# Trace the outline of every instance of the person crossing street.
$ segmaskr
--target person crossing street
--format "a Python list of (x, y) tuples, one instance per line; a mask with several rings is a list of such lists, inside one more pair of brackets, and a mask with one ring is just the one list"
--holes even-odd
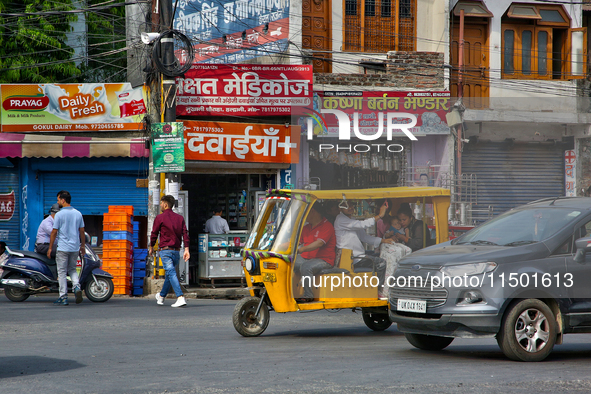
[(158, 305), (163, 305), (171, 286), (177, 297), (177, 301), (171, 307), (183, 307), (187, 305), (176, 272), (175, 268), (179, 263), (181, 242), (184, 242), (184, 248), (183, 257), (186, 262), (190, 259), (189, 246), (189, 237), (184, 218), (180, 215), (173, 212), (172, 209), (175, 204), (174, 196), (168, 195), (161, 197), (160, 206), (162, 213), (155, 218), (151, 235), (149, 251), (151, 257), (154, 252), (154, 247), (159, 236), (159, 253), (165, 272), (165, 280), (161, 292), (155, 295)]

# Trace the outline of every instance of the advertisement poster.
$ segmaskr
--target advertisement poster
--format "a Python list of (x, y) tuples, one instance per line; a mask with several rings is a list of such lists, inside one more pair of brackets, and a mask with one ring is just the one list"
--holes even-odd
[(29, 84), (23, 85), (11, 84), (0, 85), (0, 90), (2, 105), (0, 110), (1, 126), (1, 132), (89, 132), (138, 130), (143, 127), (141, 115), (121, 117), (118, 92), (133, 90), (130, 83), (90, 83), (88, 84)]
[(288, 46), (289, 28), (289, 2), (285, 0), (239, 0), (224, 2), (213, 2), (205, 0), (185, 1), (178, 2), (174, 19), (174, 28), (181, 31), (196, 40), (194, 63), (214, 63), (218, 64), (241, 63), (258, 57), (285, 52)]
[(313, 66), (309, 65), (195, 65), (181, 78), (177, 78), (177, 116), (224, 115), (247, 116), (267, 116), (290, 115), (293, 108), (303, 108), (310, 107), (312, 103)]
[(192, 160), (274, 163), (299, 163), (299, 143), (300, 127), (296, 126), (238, 123), (195, 121), (185, 121), (185, 159)]
[(185, 168), (184, 148), (183, 139), (183, 122), (170, 122), (168, 123), (158, 123), (152, 124), (152, 146), (154, 173), (171, 172), (184, 172)]
[[(450, 92), (445, 91), (437, 92), (403, 92), (381, 91), (323, 91), (314, 93), (313, 116), (313, 121), (308, 123), (313, 125), (313, 134), (319, 137), (335, 137), (339, 135), (339, 120), (337, 116), (341, 114), (351, 122), (351, 133), (358, 131), (360, 135), (374, 136), (379, 134), (381, 118), (382, 136), (388, 128), (388, 119), (395, 123), (410, 124), (407, 130), (415, 136), (438, 135), (449, 135), (450, 131), (446, 121), (446, 114), (451, 109)], [(392, 131), (403, 136), (400, 127)]]

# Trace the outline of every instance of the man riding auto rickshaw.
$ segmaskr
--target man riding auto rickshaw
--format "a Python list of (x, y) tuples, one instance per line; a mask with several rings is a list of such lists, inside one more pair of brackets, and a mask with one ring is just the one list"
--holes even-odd
[[(288, 312), (325, 309), (360, 308), (365, 324), (372, 330), (381, 331), (387, 329), (391, 324), (388, 317), (386, 290), (392, 284), (385, 275), (392, 272), (399, 258), (412, 251), (388, 231), (383, 239), (374, 237), (377, 221), (387, 214), (395, 216), (401, 206), (412, 204), (420, 211), (423, 218), (423, 247), (427, 246), (429, 230), (426, 219), (435, 226), (436, 235), (432, 243), (440, 243), (448, 240), (447, 214), (450, 203), (450, 194), (448, 189), (429, 187), (398, 187), (392, 188), (329, 191), (311, 190), (271, 190), (252, 230), (243, 251), (243, 265), (251, 296), (243, 299), (236, 305), (233, 315), (234, 328), (243, 336), (256, 336), (264, 332), (269, 322), (269, 309), (279, 312)], [(324, 208), (333, 206), (336, 201), (347, 216), (346, 220), (350, 228), (358, 227), (368, 235), (359, 234), (359, 241), (366, 241), (365, 248), (353, 247), (352, 238), (339, 242), (339, 230), (335, 235), (335, 240), (330, 239), (332, 226), (324, 217)], [(302, 257), (308, 261), (318, 258), (316, 250), (320, 250), (320, 260), (308, 264), (307, 268), (302, 270)], [(336, 219), (334, 228), (345, 229)], [(395, 258), (389, 254), (394, 250), (399, 256)], [(337, 246), (334, 251), (326, 249), (334, 247), (335, 241)], [(431, 211), (432, 216), (424, 216)]]

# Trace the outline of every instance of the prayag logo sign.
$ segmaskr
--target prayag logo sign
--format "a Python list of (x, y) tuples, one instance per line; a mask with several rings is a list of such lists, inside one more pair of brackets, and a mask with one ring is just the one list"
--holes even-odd
[(41, 111), (45, 109), (49, 104), (49, 98), (43, 95), (36, 95), (34, 96), (12, 96), (3, 101), (2, 106), (4, 110), (9, 111), (15, 110), (24, 111)]

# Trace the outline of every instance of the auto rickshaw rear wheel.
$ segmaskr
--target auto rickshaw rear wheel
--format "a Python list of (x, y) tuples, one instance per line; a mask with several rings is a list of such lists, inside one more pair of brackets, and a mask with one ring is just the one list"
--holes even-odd
[(268, 306), (263, 302), (259, 311), (258, 315), (255, 315), (258, 306), (261, 300), (259, 297), (245, 297), (235, 307), (233, 314), (233, 325), (237, 332), (243, 336), (248, 337), (258, 336), (265, 331), (269, 323), (270, 316)]
[(392, 323), (389, 318), (387, 314), (364, 312), (362, 314), (364, 322), (367, 327), (374, 331), (383, 331), (389, 328)]

